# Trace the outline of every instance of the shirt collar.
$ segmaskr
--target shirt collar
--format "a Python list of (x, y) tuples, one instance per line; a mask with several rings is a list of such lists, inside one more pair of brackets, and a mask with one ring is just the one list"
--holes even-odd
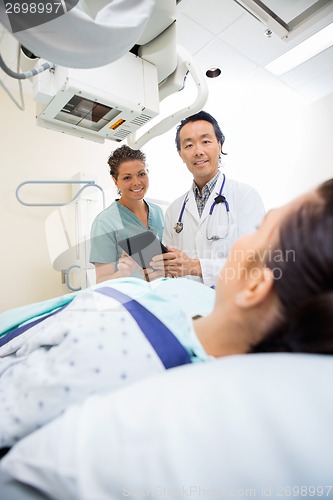
[[(208, 191), (209, 195), (211, 194), (214, 189), (215, 186), (220, 175), (220, 170), (218, 170), (217, 174), (207, 183), (204, 185), (201, 191), (203, 193), (205, 192), (203, 191)], [(197, 196), (201, 196), (199, 187), (197, 185), (193, 179), (193, 181), (192, 188), (195, 195)]]

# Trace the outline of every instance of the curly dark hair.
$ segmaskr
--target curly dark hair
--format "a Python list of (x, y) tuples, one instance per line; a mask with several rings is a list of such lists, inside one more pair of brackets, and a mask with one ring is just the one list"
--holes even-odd
[(116, 179), (118, 178), (119, 170), (119, 166), (124, 162), (134, 160), (138, 160), (142, 162), (146, 167), (146, 157), (144, 153), (140, 150), (132, 150), (128, 145), (123, 145), (112, 152), (108, 160), (108, 164), (110, 168), (110, 175)]
[(313, 200), (308, 201), (285, 221), (279, 231), (278, 246), (284, 254), (290, 249), (294, 250), (295, 259), (292, 261), (284, 260), (280, 262), (266, 262), (267, 267), (271, 268), (275, 277), (274, 287), (281, 305), (283, 319), (273, 329), (260, 343), (252, 348), (252, 352), (295, 352), (325, 354), (333, 354), (333, 178), (320, 185)]

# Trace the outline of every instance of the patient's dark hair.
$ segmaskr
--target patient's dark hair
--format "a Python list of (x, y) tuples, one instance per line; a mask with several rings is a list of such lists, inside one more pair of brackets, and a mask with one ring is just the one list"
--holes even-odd
[(180, 141), (180, 132), (183, 127), (187, 124), (191, 122), (200, 121), (206, 121), (212, 124), (214, 131), (216, 137), (221, 146), (221, 154), (227, 154), (222, 152), (222, 147), (225, 141), (225, 137), (221, 130), (220, 126), (214, 117), (205, 111), (201, 111), (197, 113), (186, 118), (181, 121), (177, 128), (176, 133), (175, 141), (178, 152), (181, 148)]
[(328, 354), (333, 354), (333, 178), (319, 186), (313, 199), (309, 200), (284, 223), (280, 230), (278, 248), (282, 251), (281, 255), (286, 255), (288, 250), (294, 249), (294, 258), (291, 262), (286, 259), (282, 262), (267, 262), (266, 265), (272, 269), (275, 277), (274, 287), (282, 307), (283, 322), (262, 341), (258, 345), (253, 347), (252, 352), (272, 352), (277, 351)]
[(108, 164), (110, 168), (110, 175), (116, 179), (118, 178), (119, 170), (119, 166), (124, 162), (133, 160), (137, 160), (141, 161), (145, 166), (146, 162), (146, 157), (144, 153), (140, 150), (134, 150), (127, 146), (128, 145), (123, 145), (112, 152), (108, 160)]

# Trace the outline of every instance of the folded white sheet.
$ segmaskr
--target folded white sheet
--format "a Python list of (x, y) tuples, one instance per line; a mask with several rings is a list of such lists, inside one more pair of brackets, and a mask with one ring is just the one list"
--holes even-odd
[(167, 371), (111, 394), (91, 396), (81, 406), (73, 406), (62, 416), (19, 442), (3, 460), (2, 467), (16, 478), (33, 485), (57, 500), (118, 500), (122, 498), (166, 498), (171, 499), (198, 498), (271, 498), (333, 498), (333, 425), (333, 393), (330, 381), (333, 376), (333, 360), (331, 356), (280, 354), (230, 356), (208, 363), (186, 366)]

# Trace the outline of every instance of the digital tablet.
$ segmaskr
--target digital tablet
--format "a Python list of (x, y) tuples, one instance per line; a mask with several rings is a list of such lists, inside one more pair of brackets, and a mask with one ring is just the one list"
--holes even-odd
[(154, 256), (162, 253), (166, 253), (169, 251), (156, 236), (152, 231), (146, 231), (139, 234), (119, 241), (118, 244), (141, 268), (145, 269), (151, 267), (150, 264), (151, 261)]

